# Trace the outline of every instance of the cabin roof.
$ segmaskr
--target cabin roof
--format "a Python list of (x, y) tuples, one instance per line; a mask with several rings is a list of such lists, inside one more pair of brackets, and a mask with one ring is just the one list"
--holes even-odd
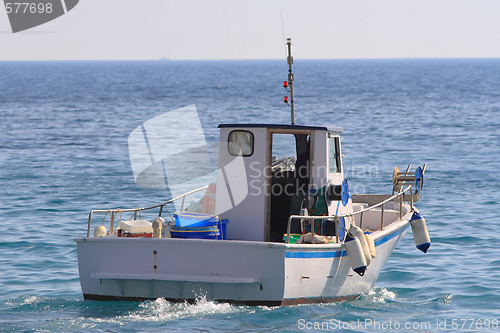
[(339, 127), (331, 127), (329, 128), (321, 126), (309, 126), (295, 125), (273, 124), (219, 124), (217, 128), (265, 128), (274, 129), (297, 130), (320, 130), (338, 132), (343, 132), (343, 128)]

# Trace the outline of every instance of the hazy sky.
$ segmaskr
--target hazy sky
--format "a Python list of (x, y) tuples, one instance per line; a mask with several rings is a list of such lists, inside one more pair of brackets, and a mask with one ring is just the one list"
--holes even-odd
[(293, 39), (295, 57), (303, 59), (324, 58), (395, 58), (418, 57), (500, 57), (500, 0), (323, 0), (134, 0), (80, 0), (79, 4), (65, 15), (45, 24), (20, 33), (12, 34), (5, 8), (0, 8), (0, 60), (116, 59), (157, 59), (165, 55), (172, 59), (277, 59), (285, 56), (281, 17), (283, 17), (285, 34)]

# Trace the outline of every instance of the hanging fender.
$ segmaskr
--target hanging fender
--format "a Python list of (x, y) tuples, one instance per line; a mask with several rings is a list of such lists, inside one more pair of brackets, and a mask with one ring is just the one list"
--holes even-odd
[(426, 225), (425, 219), (418, 212), (414, 212), (410, 221), (411, 226), (415, 244), (418, 249), (425, 253), (426, 253), (431, 244), (431, 242)]
[(348, 233), (344, 243), (348, 258), (352, 269), (355, 272), (361, 276), (363, 276), (366, 270), (367, 266), (364, 253), (360, 242), (358, 238)]
[(364, 235), (369, 248), (371, 257), (372, 259), (376, 257), (376, 249), (373, 237), (370, 234), (370, 232), (365, 232)]
[(360, 241), (361, 247), (362, 248), (366, 263), (367, 267), (371, 262), (372, 257), (371, 254), (370, 249), (369, 247), (362, 229), (356, 226), (352, 226), (349, 230), (350, 233)]

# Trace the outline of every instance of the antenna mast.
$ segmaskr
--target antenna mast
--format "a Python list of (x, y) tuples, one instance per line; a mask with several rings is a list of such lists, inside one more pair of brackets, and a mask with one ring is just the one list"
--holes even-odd
[(295, 126), (295, 121), (294, 98), (294, 90), (293, 86), (294, 76), (292, 71), (293, 59), (292, 55), (291, 54), (291, 38), (287, 38), (287, 48), (288, 52), (287, 61), (289, 67), (288, 80), (289, 81), (284, 81), (284, 87), (290, 94), (290, 103), (288, 100), (288, 96), (285, 96), (284, 101), (286, 104), (290, 106), (291, 110), (291, 124)]

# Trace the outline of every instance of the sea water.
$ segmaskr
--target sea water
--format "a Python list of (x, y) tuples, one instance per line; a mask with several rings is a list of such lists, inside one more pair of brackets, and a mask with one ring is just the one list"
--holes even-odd
[(373, 289), (355, 301), (327, 304), (280, 307), (256, 307), (221, 304), (206, 299), (201, 295), (195, 304), (171, 303), (161, 299), (143, 302), (106, 302), (84, 301), (80, 289), (74, 238), (85, 236), (90, 209), (149, 206), (169, 199), (166, 191), (142, 189), (135, 184), (130, 162), (127, 141), (128, 135), (144, 122), (168, 111), (192, 104), (196, 105), (207, 140), (218, 140), (218, 123), (290, 123), (289, 109), (283, 102), (283, 81), (287, 79), (286, 61), (161, 61), (139, 62), (1, 62), (0, 70), (0, 331), (74, 332), (169, 331), (223, 332), (380, 331), (403, 330), (424, 332), (435, 331), (499, 331), (500, 309), (499, 179), (500, 155), (500, 59), (426, 60), (295, 60), (296, 124), (343, 127), (344, 172), (353, 193), (391, 193), (392, 168), (428, 163), (422, 198), (417, 205), (426, 220), (433, 243), (426, 255), (415, 249), (410, 231), (399, 244), (385, 266)]

